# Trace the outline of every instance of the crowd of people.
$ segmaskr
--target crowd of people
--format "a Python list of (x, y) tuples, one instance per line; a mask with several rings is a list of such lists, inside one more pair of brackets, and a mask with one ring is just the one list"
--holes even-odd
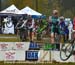
[(41, 40), (41, 37), (44, 32), (44, 35), (47, 35), (48, 34), (50, 38), (50, 42), (53, 43), (55, 43), (55, 40), (54, 40), (57, 34), (59, 37), (59, 41), (61, 36), (61, 39), (62, 37), (65, 43), (67, 41), (70, 40), (68, 41), (72, 40), (72, 32), (75, 31), (75, 17), (73, 20), (70, 18), (65, 18), (64, 16), (60, 16), (57, 14), (59, 14), (58, 10), (53, 10), (52, 15), (47, 18), (43, 18), (45, 19), (41, 18), (41, 16), (37, 19), (32, 18), (30, 15), (26, 15), (24, 18), (24, 16), (22, 17), (21, 15), (20, 19), (19, 17), (17, 23), (16, 24), (12, 23), (14, 24), (14, 28), (16, 32), (14, 33), (20, 35), (20, 37), (22, 40), (23, 41), (27, 40), (28, 34), (29, 36), (30, 41), (34, 41), (34, 38), (36, 35), (37, 39), (37, 40)]

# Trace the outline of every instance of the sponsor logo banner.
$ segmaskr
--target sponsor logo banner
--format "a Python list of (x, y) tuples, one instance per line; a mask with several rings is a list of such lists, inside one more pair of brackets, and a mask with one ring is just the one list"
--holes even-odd
[(14, 45), (14, 49), (17, 50), (24, 50), (25, 46), (24, 43), (20, 42), (16, 42)]
[(14, 51), (5, 51), (4, 57), (6, 58), (3, 60), (16, 60), (16, 52)]
[(0, 49), (1, 51), (12, 50), (13, 46), (13, 42), (0, 42)]
[(28, 50), (29, 48), (30, 42), (0, 42), (0, 51), (4, 51), (13, 50)]
[(15, 42), (15, 43), (13, 47), (14, 50), (24, 50), (24, 51), (29, 49), (30, 42)]
[(33, 61), (37, 61), (38, 59), (38, 51), (26, 51), (26, 52), (25, 56), (26, 54), (25, 58), (26, 60), (31, 61), (32, 60)]

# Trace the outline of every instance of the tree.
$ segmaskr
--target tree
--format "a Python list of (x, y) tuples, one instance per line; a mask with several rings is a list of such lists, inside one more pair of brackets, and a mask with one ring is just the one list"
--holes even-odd
[(23, 7), (28, 6), (32, 7), (32, 0), (4, 0), (3, 2), (5, 7), (10, 5), (13, 4), (19, 8), (20, 9), (25, 8)]
[(71, 10), (66, 10), (63, 15), (63, 16), (71, 18), (73, 18), (74, 15), (73, 14)]
[(62, 9), (61, 5), (60, 0), (51, 0), (52, 6), (52, 10), (56, 9), (57, 10), (59, 11), (59, 15), (61, 15), (61, 11)]

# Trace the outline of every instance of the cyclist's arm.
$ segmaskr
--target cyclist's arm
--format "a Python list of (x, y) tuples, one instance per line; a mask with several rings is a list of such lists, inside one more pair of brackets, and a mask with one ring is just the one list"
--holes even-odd
[(24, 23), (21, 25), (21, 28), (26, 25), (27, 21), (28, 20), (23, 20)]
[(41, 21), (43, 22), (43, 24), (42, 28), (40, 28), (38, 29), (38, 33), (40, 33), (46, 28), (48, 24), (46, 20)]

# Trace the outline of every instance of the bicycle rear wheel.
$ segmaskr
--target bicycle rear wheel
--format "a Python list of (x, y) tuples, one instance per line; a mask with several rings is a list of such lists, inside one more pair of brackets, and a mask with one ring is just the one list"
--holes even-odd
[(60, 52), (60, 56), (61, 60), (65, 61), (68, 60), (73, 53), (74, 46), (73, 43), (70, 43), (66, 44), (62, 44)]

